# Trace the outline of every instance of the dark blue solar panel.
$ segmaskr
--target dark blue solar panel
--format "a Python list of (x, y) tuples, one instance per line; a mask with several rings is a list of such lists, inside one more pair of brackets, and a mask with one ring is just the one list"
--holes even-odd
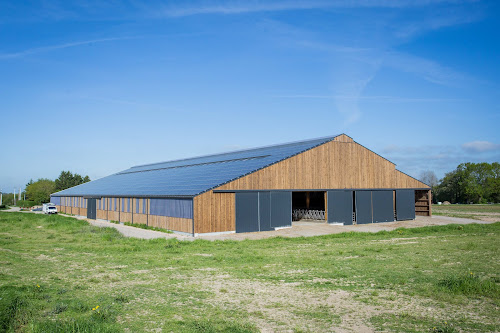
[(136, 166), (113, 175), (58, 192), (54, 195), (61, 196), (79, 195), (124, 196), (194, 196), (255, 171), (334, 139), (336, 136), (325, 138), (246, 150), (186, 159), (160, 163)]

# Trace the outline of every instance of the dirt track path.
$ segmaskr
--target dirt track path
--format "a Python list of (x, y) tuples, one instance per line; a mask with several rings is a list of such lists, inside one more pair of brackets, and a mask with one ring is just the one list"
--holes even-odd
[(261, 239), (280, 236), (283, 237), (307, 237), (348, 232), (378, 232), (384, 230), (388, 231), (400, 228), (411, 228), (436, 225), (459, 224), (467, 224), (474, 223), (483, 224), (494, 223), (470, 219), (438, 216), (430, 218), (428, 217), (417, 217), (416, 220), (357, 225), (346, 226), (334, 225), (330, 225), (325, 223), (307, 222), (294, 222), (292, 227), (273, 231), (246, 233), (237, 233), (218, 235), (201, 235), (194, 237), (187, 235), (182, 235), (174, 233), (168, 234), (161, 232), (143, 229), (112, 223), (102, 220), (89, 220), (83, 217), (75, 217), (87, 221), (94, 226), (103, 227), (112, 227), (116, 229), (126, 237), (133, 237), (146, 239), (161, 238), (169, 239), (174, 238), (181, 240), (193, 240), (197, 239), (214, 240), (227, 240)]

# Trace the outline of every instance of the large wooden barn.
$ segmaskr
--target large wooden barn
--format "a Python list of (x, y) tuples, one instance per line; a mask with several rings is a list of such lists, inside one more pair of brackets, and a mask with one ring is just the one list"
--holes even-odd
[(416, 215), (431, 216), (430, 187), (396, 169), (395, 164), (359, 144), (344, 133), (337, 136), (159, 163), (136, 166), (109, 176), (55, 193), (51, 197), (51, 201), (57, 205), (60, 212), (86, 216), (91, 219), (101, 219), (147, 225), (192, 234), (268, 231), (292, 225), (292, 221), (305, 218), (322, 220), (326, 223), (361, 224), (414, 219)]

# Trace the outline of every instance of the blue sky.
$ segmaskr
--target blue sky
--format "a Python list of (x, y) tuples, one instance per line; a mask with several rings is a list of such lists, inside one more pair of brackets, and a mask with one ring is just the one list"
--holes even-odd
[(0, 128), (3, 140), (0, 171), (0, 187), (5, 193), (24, 185), (32, 178), (56, 178), (61, 170), (70, 170), (96, 179), (135, 165), (238, 149), (345, 133), (360, 143), (396, 163), (399, 169), (417, 178), (422, 170), (433, 170), (439, 178), (462, 162), (500, 161), (500, 39), (499, 6), (496, 1), (369, 0), (365, 1), (122, 1), (48, 1), (1, 1), (0, 6)]

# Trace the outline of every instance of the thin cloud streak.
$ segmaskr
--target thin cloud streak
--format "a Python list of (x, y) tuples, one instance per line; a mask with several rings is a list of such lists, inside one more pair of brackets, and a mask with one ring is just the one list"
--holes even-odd
[(361, 0), (353, 1), (340, 0), (336, 1), (302, 1), (274, 2), (263, 2), (259, 1), (247, 2), (227, 2), (222, 4), (218, 3), (214, 3), (207, 5), (166, 8), (161, 14), (170, 17), (180, 17), (196, 15), (217, 14), (228, 15), (261, 12), (269, 12), (299, 10), (325, 9), (358, 8), (412, 8), (440, 4), (447, 4), (462, 3), (465, 1), (455, 0), (401, 0), (397, 1), (389, 0)]
[(353, 100), (369, 100), (387, 102), (457, 102), (470, 101), (470, 99), (443, 98), (407, 98), (391, 96), (359, 96), (337, 95), (318, 95), (299, 94), (295, 95), (277, 95), (271, 96), (276, 98), (305, 99), (329, 99), (336, 100), (334, 99)]
[(391, 51), (385, 55), (383, 65), (387, 67), (391, 67), (398, 70), (416, 75), (428, 81), (439, 85), (448, 86), (458, 85), (466, 81), (471, 82), (472, 78), (468, 77), (464, 74), (457, 72), (450, 68), (445, 67), (434, 61), (407, 54), (404, 53)]
[(29, 49), (19, 52), (7, 54), (0, 54), (0, 60), (18, 58), (30, 55), (35, 54), (56, 50), (69, 48), (98, 43), (101, 43), (113, 41), (126, 40), (139, 38), (141, 37), (115, 37), (111, 38), (106, 38), (89, 40), (83, 41), (66, 43), (62, 44), (49, 46), (34, 48)]

